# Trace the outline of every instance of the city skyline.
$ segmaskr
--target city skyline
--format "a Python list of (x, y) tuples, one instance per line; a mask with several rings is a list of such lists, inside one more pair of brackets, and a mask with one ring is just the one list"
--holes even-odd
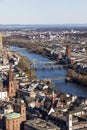
[(84, 2), (81, 0), (76, 0), (78, 1), (73, 0), (69, 1), (71, 0), (64, 1), (66, 0), (43, 0), (45, 1), (37, 0), (38, 1), (32, 0), (14, 0), (16, 1), (8, 0), (0, 0), (0, 24), (87, 24), (87, 18), (85, 12), (87, 12), (87, 7), (86, 9), (87, 1), (85, 0), (84, 1)]

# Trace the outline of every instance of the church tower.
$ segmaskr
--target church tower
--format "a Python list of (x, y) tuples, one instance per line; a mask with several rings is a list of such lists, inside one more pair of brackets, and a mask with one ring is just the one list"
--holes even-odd
[(2, 41), (2, 34), (0, 32), (0, 50), (4, 49), (3, 48)]
[(16, 88), (14, 80), (14, 75), (12, 70), (10, 68), (8, 75), (8, 96), (11, 97), (15, 96), (16, 94)]
[(71, 46), (70, 45), (66, 45), (66, 57), (71, 58)]

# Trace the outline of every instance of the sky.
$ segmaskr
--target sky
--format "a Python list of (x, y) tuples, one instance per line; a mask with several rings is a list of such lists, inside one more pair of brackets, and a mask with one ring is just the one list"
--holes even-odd
[(0, 24), (87, 24), (87, 0), (0, 0)]

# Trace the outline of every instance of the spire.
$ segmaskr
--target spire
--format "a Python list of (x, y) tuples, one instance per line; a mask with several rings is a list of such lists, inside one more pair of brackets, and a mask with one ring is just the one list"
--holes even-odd
[(55, 95), (54, 90), (53, 88), (52, 95), (52, 104), (54, 104), (55, 100)]
[(52, 113), (56, 112), (55, 111), (53, 108), (52, 106), (48, 114), (49, 115)]

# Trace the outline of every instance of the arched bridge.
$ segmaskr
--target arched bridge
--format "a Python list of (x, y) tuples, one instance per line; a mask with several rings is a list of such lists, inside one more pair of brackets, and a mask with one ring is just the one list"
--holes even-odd
[(65, 77), (53, 77), (51, 78), (41, 78), (41, 80), (65, 80)]
[(65, 66), (68, 66), (66, 65), (59, 65), (57, 61), (53, 62), (55, 61), (51, 62), (47, 61), (39, 61), (33, 60), (29, 63), (31, 63), (31, 69), (36, 70), (40, 70), (45, 69), (43, 70), (48, 69), (53, 69), (51, 70), (57, 69), (61, 69)]

